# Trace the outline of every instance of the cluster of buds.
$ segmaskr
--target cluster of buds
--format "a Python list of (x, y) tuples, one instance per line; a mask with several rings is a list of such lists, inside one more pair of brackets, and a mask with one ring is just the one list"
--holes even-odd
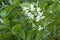
[(23, 7), (23, 11), (25, 16), (26, 16), (30, 19), (35, 20), (37, 22), (41, 21), (40, 20), (45, 18), (45, 16), (43, 16), (43, 11), (41, 11), (40, 7), (35, 7), (35, 5), (34, 4), (30, 4), (30, 6), (28, 7)]

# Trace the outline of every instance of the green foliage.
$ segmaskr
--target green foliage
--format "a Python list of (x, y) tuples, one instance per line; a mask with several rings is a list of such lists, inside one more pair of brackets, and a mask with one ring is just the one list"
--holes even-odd
[[(60, 1), (58, 0), (59, 1), (55, 0), (0, 0), (0, 40), (60, 40)], [(40, 20), (42, 21), (36, 22), (34, 19), (33, 23), (30, 19), (26, 19), (29, 17), (27, 17), (22, 13), (24, 13), (22, 8), (25, 7), (29, 7), (31, 3), (35, 4), (34, 8), (35, 7), (38, 7), (35, 5), (37, 5), (42, 9), (40, 10), (44, 12), (43, 16), (44, 14), (45, 18), (46, 19)], [(39, 31), (38, 32), (38, 27), (40, 24), (43, 28), (43, 30)], [(32, 22), (29, 22), (30, 21)]]

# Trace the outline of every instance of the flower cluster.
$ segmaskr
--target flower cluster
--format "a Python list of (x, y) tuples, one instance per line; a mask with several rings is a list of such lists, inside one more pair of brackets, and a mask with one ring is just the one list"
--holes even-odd
[(41, 11), (40, 7), (35, 7), (35, 5), (34, 4), (30, 4), (30, 6), (28, 7), (23, 7), (23, 11), (25, 16), (26, 16), (30, 19), (32, 19), (36, 21), (37, 22), (41, 21), (40, 20), (45, 18), (45, 16), (43, 16), (43, 11)]

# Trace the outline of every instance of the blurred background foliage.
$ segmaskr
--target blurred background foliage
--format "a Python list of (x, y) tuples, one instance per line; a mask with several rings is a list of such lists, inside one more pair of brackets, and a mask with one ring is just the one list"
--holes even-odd
[[(0, 40), (60, 40), (60, 0), (0, 0), (0, 19), (4, 20), (3, 21), (2, 23), (0, 20)], [(26, 3), (36, 3), (38, 1), (39, 2), (38, 5), (42, 10), (44, 10), (45, 19), (40, 21), (40, 22), (37, 23), (38, 22), (34, 22), (35, 25), (36, 23), (36, 28), (39, 26), (37, 25), (41, 25), (45, 28), (41, 31), (35, 30), (33, 30), (32, 23), (29, 23), (29, 20), (26, 20), (24, 15), (23, 14), (22, 8), (21, 4), (26, 5)]]

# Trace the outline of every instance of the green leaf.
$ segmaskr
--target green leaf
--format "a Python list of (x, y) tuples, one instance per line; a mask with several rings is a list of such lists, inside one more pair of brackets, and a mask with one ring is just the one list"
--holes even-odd
[(37, 32), (36, 39), (37, 40), (41, 40), (44, 34), (44, 30), (40, 31), (38, 34)]
[(0, 25), (0, 30), (7, 28), (8, 27), (4, 25)]
[(34, 30), (30, 30), (28, 33), (26, 40), (31, 40), (34, 35), (36, 31)]
[(41, 9), (44, 9), (47, 5), (47, 3), (41, 3), (39, 4)]
[(0, 34), (0, 40), (3, 40), (2, 34)]
[(20, 0), (14, 0), (14, 3), (13, 1), (12, 6), (17, 6), (20, 2)]
[(12, 27), (13, 32), (14, 31), (17, 32), (21, 29), (21, 24), (18, 24)]
[(19, 5), (22, 7), (29, 7), (31, 5), (28, 3), (23, 3)]
[(12, 31), (14, 31), (16, 34), (18, 39), (20, 40), (20, 38), (24, 40), (25, 40), (25, 33), (23, 29), (21, 29), (21, 24), (16, 24), (18, 25), (13, 26)]
[(0, 11), (0, 14), (2, 18), (3, 18), (9, 15), (9, 14), (12, 10), (14, 7), (13, 6), (9, 6), (4, 9)]
[(6, 18), (3, 19), (4, 24), (8, 24), (7, 25), (10, 23), (8, 19)]
[(25, 33), (23, 29), (21, 29), (21, 31), (20, 29), (18, 33), (17, 31), (17, 37), (23, 39), (21, 40), (25, 40)]

